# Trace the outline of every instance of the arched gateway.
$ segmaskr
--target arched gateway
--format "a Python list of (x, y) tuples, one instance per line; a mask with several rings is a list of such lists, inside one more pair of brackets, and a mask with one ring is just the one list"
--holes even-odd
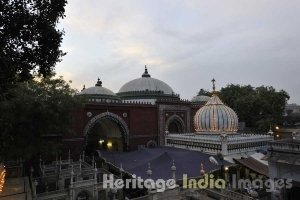
[(126, 150), (129, 142), (129, 131), (128, 127), (126, 123), (122, 118), (115, 114), (110, 112), (107, 112), (94, 116), (88, 123), (85, 127), (83, 133), (85, 137), (86, 143), (86, 149), (89, 153), (98, 149), (105, 149), (121, 151)]
[(178, 115), (174, 114), (175, 115), (170, 116), (167, 120), (165, 125), (166, 129), (169, 133), (182, 133), (186, 131), (185, 124), (183, 120)]

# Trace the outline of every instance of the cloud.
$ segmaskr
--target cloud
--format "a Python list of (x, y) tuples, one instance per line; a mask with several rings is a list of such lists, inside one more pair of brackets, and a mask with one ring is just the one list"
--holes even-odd
[(66, 11), (66, 17), (60, 25), (66, 30), (63, 46), (69, 53), (57, 67), (58, 73), (71, 72), (73, 80), (73, 85), (79, 89), (85, 83), (87, 87), (94, 85), (98, 75), (104, 80), (104, 85), (116, 92), (126, 82), (141, 75), (145, 64), (149, 65), (151, 75), (168, 83), (184, 98), (191, 98), (201, 88), (209, 89), (211, 85), (210, 81), (213, 76), (217, 79), (219, 88), (229, 83), (250, 84), (257, 86), (262, 85), (272, 85), (279, 89), (286, 89), (292, 96), (291, 101), (300, 103), (300, 95), (297, 91), (300, 86), (298, 79), (300, 60), (299, 56), (300, 50), (300, 14), (297, 9), (300, 5), (299, 1), (293, 0), (287, 1), (255, 0), (251, 1), (239, 0), (218, 1), (214, 0), (155, 0), (151, 1), (135, 0), (120, 1), (114, 0), (107, 1), (89, 0), (85, 1), (73, 0), (68, 3)]

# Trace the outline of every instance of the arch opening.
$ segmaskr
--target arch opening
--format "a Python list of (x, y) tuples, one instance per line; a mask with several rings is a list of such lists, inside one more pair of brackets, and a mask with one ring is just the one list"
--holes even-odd
[(183, 121), (178, 115), (174, 115), (170, 117), (166, 122), (166, 131), (169, 133), (184, 133), (185, 131), (185, 126)]
[(86, 152), (89, 154), (95, 153), (98, 150), (121, 151), (127, 150), (128, 142), (128, 129), (125, 122), (116, 115), (112, 113), (103, 113), (95, 117), (90, 121), (86, 127), (84, 132), (86, 140)]
[(183, 131), (183, 129), (180, 123), (181, 122), (176, 121), (178, 120), (174, 120), (169, 124), (168, 129), (169, 133), (182, 133)]

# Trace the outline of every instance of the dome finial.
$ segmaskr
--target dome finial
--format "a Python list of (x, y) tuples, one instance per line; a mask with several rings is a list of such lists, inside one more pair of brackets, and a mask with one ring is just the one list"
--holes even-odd
[(145, 71), (142, 75), (142, 77), (151, 77), (149, 73), (148, 72), (146, 64), (145, 66)]
[(98, 76), (97, 84), (96, 82), (95, 86), (99, 86), (102, 87), (102, 82)]
[(217, 93), (216, 92), (215, 88), (216, 90), (215, 83), (216, 81), (213, 77), (212, 81), (213, 85), (213, 94)]

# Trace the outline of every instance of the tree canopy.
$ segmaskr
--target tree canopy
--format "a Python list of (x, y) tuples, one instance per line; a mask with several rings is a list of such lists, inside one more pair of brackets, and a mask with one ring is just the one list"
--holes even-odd
[(38, 74), (46, 77), (52, 73), (56, 63), (59, 62), (64, 53), (59, 49), (62, 41), (63, 31), (58, 29), (57, 25), (60, 19), (64, 17), (66, 0), (8, 0), (0, 2), (0, 87), (0, 97), (5, 95), (9, 88), (19, 82), (30, 80), (33, 78), (33, 74)]
[(208, 91), (202, 88), (201, 88), (197, 95), (200, 96), (200, 95), (211, 96), (211, 93)]
[[(285, 106), (289, 97), (288, 93), (283, 90), (278, 91), (274, 88), (270, 86), (266, 86), (254, 87), (250, 85), (240, 85), (230, 84), (218, 91), (218, 94), (223, 102), (234, 110), (235, 110), (239, 118), (239, 121), (245, 122), (247, 127), (253, 130), (258, 131), (266, 131), (270, 128), (270, 124), (274, 126), (282, 123)], [(209, 95), (207, 92), (204, 93)]]
[(42, 154), (52, 154), (59, 153), (59, 143), (54, 142), (53, 144), (49, 145), (51, 141), (47, 141), (42, 137), (49, 136), (54, 136), (59, 137), (64, 134), (71, 135), (73, 134), (71, 127), (72, 119), (72, 113), (76, 107), (81, 106), (81, 100), (78, 96), (74, 96), (75, 92), (62, 78), (38, 78), (38, 79), (18, 84), (13, 89), (9, 91), (10, 98), (8, 100), (0, 102), (0, 155), (7, 159), (23, 158), (28, 159), (35, 155)]
[(250, 85), (246, 85), (244, 86), (231, 84), (226, 87), (221, 89), (219, 94), (224, 103), (226, 104), (236, 111), (239, 117), (239, 120), (246, 122), (246, 126), (259, 131), (267, 131), (270, 127), (272, 125), (282, 124), (283, 117), (285, 106), (289, 97), (288, 93), (283, 90), (277, 91), (273, 87), (269, 86), (262, 86), (254, 88)]

